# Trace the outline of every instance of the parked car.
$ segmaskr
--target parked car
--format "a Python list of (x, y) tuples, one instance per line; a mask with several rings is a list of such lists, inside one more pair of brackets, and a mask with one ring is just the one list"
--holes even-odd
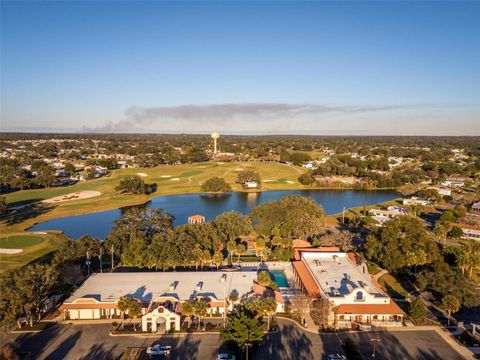
[(346, 360), (348, 359), (344, 356), (339, 354), (331, 354), (329, 355), (328, 356), (328, 360)]
[(166, 356), (170, 355), (171, 351), (171, 346), (162, 346), (158, 344), (147, 348), (146, 352), (149, 357), (156, 356)]
[(217, 360), (236, 360), (236, 357), (233, 355), (231, 355), (227, 353), (219, 353), (217, 356)]

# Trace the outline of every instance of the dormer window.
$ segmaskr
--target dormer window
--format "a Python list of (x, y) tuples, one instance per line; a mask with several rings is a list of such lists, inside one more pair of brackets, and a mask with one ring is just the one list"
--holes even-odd
[(355, 301), (364, 301), (365, 299), (364, 300), (363, 292), (362, 291), (358, 291), (355, 296)]

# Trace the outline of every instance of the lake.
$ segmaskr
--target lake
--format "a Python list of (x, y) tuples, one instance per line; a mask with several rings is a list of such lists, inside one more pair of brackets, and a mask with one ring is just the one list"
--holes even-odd
[[(343, 190), (276, 190), (251, 193), (239, 192), (218, 195), (198, 194), (183, 194), (159, 196), (151, 199), (148, 203), (139, 206), (147, 206), (153, 208), (161, 208), (175, 216), (174, 226), (187, 223), (188, 216), (195, 214), (201, 214), (205, 216), (207, 221), (212, 220), (221, 213), (233, 210), (246, 214), (250, 213), (253, 208), (267, 201), (276, 200), (289, 195), (300, 195), (310, 197), (323, 207), (327, 215), (340, 213), (344, 207), (349, 208), (380, 203), (391, 200), (401, 195), (397, 192), (389, 190), (367, 191)], [(108, 235), (114, 221), (120, 217), (122, 209), (112, 210), (53, 219), (33, 226), (29, 231), (61, 230), (69, 237), (76, 239), (84, 235), (89, 235), (103, 239)]]

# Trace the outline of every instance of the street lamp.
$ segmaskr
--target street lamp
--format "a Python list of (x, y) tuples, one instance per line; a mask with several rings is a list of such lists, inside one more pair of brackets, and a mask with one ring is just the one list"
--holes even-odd
[(248, 350), (251, 345), (252, 347), (252, 344), (250, 343), (245, 343), (244, 345), (246, 349), (246, 360), (248, 360), (248, 355), (249, 351)]
[(376, 354), (376, 342), (381, 342), (381, 340), (380, 339), (372, 338), (373, 339), (369, 339), (373, 342), (373, 347), (372, 358), (375, 358)]

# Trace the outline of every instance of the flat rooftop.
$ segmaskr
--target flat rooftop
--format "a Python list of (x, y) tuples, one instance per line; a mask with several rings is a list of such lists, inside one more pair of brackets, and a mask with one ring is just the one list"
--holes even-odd
[(203, 272), (159, 272), (111, 273), (93, 274), (65, 302), (70, 303), (81, 298), (93, 298), (101, 302), (113, 302), (123, 296), (133, 297), (145, 302), (155, 301), (159, 296), (170, 296), (182, 301), (187, 300), (194, 296), (200, 296), (211, 297), (218, 300), (224, 300), (232, 291), (236, 291), (240, 296), (250, 292), (257, 277), (257, 271), (235, 271), (229, 272), (215, 271)]
[(339, 252), (335, 253), (320, 253), (322, 252), (313, 253), (303, 252), (302, 259), (313, 276), (320, 288), (326, 295), (331, 297), (338, 296), (343, 296), (348, 294), (357, 288), (363, 288), (369, 293), (381, 296), (386, 296), (380, 289), (378, 289), (371, 279), (366, 266), (358, 266), (349, 259), (346, 253)]

